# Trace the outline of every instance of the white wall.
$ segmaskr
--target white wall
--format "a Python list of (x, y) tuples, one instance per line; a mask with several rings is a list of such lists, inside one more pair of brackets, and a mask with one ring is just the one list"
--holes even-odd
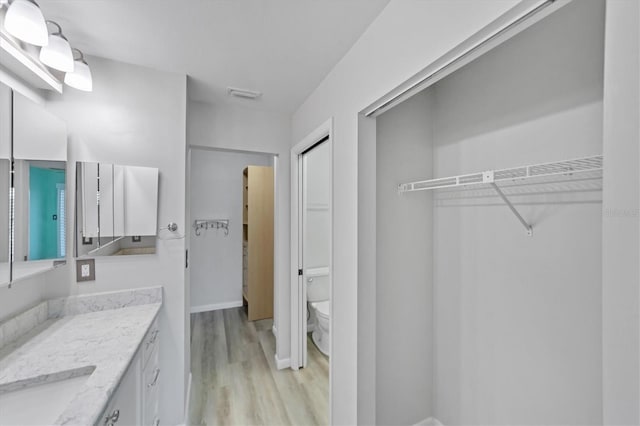
[(433, 266), (433, 204), (431, 194), (424, 193), (409, 197), (397, 195), (397, 183), (405, 181), (431, 178), (433, 171), (433, 119), (433, 98), (429, 91), (416, 96), (379, 117), (377, 125), (376, 170), (377, 189), (376, 266), (376, 423), (384, 425), (415, 424), (433, 415), (432, 395), (433, 387)]
[(640, 280), (639, 260), (640, 176), (638, 164), (640, 157), (639, 141), (640, 135), (640, 80), (640, 3), (636, 1), (609, 0), (607, 4), (606, 31), (604, 119), (605, 192), (603, 203), (604, 213), (603, 236), (603, 378), (604, 424), (640, 424), (640, 296), (638, 284)]
[[(95, 91), (86, 93), (67, 88), (63, 96), (53, 96), (47, 103), (47, 109), (67, 121), (69, 132), (68, 176), (75, 176), (75, 161), (88, 161), (160, 168), (158, 221), (161, 226), (173, 221), (179, 225), (179, 233), (185, 233), (186, 95), (186, 77), (95, 57), (87, 59), (91, 66)], [(168, 239), (168, 231), (161, 231), (157, 246), (157, 254), (146, 256), (105, 257), (96, 259), (96, 281), (76, 285), (73, 261), (65, 268), (67, 274), (62, 278), (49, 280), (46, 285), (65, 289), (70, 294), (77, 294), (161, 285), (164, 289), (164, 305), (160, 315), (162, 328), (161, 359), (163, 382), (161, 400), (161, 417), (164, 424), (176, 424), (183, 420), (183, 405), (188, 367), (184, 352), (189, 337), (185, 334), (186, 306), (184, 280), (184, 266), (185, 246), (183, 239)], [(75, 179), (68, 179), (68, 193), (75, 194)], [(75, 212), (75, 202), (69, 199), (68, 212)], [(68, 241), (74, 241), (70, 231)]]
[[(358, 405), (363, 404), (369, 408), (368, 416), (361, 411), (360, 418), (372, 421), (375, 416), (370, 413), (375, 405), (375, 389), (363, 387), (361, 394), (356, 393), (358, 380), (370, 381), (376, 364), (368, 360), (369, 371), (363, 371), (357, 363), (359, 350), (372, 350), (371, 334), (363, 330), (375, 323), (375, 316), (369, 308), (369, 318), (359, 317), (358, 297), (360, 293), (369, 300), (374, 282), (358, 282), (358, 215), (369, 216), (370, 212), (358, 210), (359, 190), (375, 191), (375, 184), (358, 183), (358, 113), (515, 5), (517, 0), (470, 2), (443, 0), (393, 0), (382, 12), (358, 41), (296, 112), (292, 122), (292, 144), (297, 143), (330, 117), (334, 119), (333, 182), (334, 245), (332, 318), (334, 327), (332, 358), (332, 424), (354, 424), (358, 422)], [(359, 146), (372, 151), (375, 139), (370, 139)], [(362, 321), (363, 336), (358, 335), (358, 321)], [(376, 268), (373, 261), (367, 268)]]
[[(533, 225), (533, 237), (528, 237), (520, 223), (498, 197), (478, 198), (467, 192), (460, 200), (446, 201), (438, 199), (434, 217), (435, 387), (435, 416), (445, 424), (602, 424), (601, 290), (602, 222), (601, 193), (575, 191), (576, 187), (564, 185), (558, 188), (575, 192), (511, 197), (523, 217)], [(434, 108), (423, 112), (434, 114), (434, 175), (440, 177), (594, 155), (602, 153), (602, 113), (604, 24), (604, 1), (577, 1), (565, 7), (432, 87), (434, 91)], [(407, 198), (424, 196), (417, 193), (403, 196)]]
[(201, 230), (201, 236), (195, 236), (193, 229), (188, 230), (191, 234), (190, 251), (191, 311), (202, 311), (235, 304), (242, 305), (242, 273), (243, 169), (249, 165), (270, 166), (274, 157), (263, 154), (255, 154), (199, 149), (192, 149), (191, 154), (190, 187), (191, 197), (189, 226), (197, 219), (229, 219), (229, 235), (225, 237), (223, 229)]
[(187, 139), (190, 146), (235, 150), (275, 154), (276, 174), (276, 212), (275, 237), (276, 241), (275, 258), (274, 302), (275, 306), (274, 320), (277, 336), (277, 354), (280, 360), (288, 359), (290, 352), (290, 336), (289, 239), (290, 224), (289, 219), (290, 166), (289, 164), (291, 131), (289, 114), (263, 111), (257, 109), (245, 108), (230, 104), (210, 104), (198, 102), (189, 102), (188, 106)]

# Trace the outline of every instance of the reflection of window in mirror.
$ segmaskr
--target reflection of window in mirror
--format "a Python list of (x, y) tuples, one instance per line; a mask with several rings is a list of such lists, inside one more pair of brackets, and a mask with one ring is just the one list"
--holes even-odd
[(15, 165), (16, 181), (16, 218), (24, 218), (24, 220), (16, 220), (15, 257), (18, 261), (53, 259), (66, 257), (66, 220), (65, 207), (67, 202), (65, 162), (22, 160), (16, 160)]

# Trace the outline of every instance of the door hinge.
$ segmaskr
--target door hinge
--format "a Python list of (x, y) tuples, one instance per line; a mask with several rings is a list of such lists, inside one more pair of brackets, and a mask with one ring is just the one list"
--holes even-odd
[(302, 269), (298, 269), (298, 276), (302, 276), (303, 275), (303, 271)]

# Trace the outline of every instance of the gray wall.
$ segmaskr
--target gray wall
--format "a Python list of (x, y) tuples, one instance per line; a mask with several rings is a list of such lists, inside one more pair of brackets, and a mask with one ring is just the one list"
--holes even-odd
[(640, 156), (640, 98), (640, 2), (612, 0), (607, 2), (607, 19), (605, 66), (604, 130), (605, 180), (603, 234), (603, 378), (604, 424), (640, 424), (640, 287), (640, 247), (639, 243), (640, 229), (640, 172), (638, 167)]
[(430, 118), (432, 111), (432, 99), (427, 92), (416, 96), (379, 118), (377, 124), (377, 145), (376, 244), (377, 248), (376, 289), (376, 424), (414, 424), (428, 417), (432, 413), (431, 399), (433, 376), (433, 341), (432, 218), (433, 212), (431, 195), (426, 193), (409, 196), (400, 196), (397, 191), (398, 182), (432, 177), (432, 124)]
[(225, 237), (223, 230), (202, 230), (200, 236), (195, 236), (193, 228), (188, 229), (191, 234), (190, 249), (191, 310), (216, 309), (234, 303), (240, 306), (242, 302), (242, 251), (243, 169), (249, 165), (271, 166), (273, 157), (268, 155), (193, 149), (191, 153), (190, 188), (191, 194), (189, 227), (197, 219), (230, 219), (229, 235)]
[[(601, 234), (602, 220), (600, 196), (588, 191), (554, 195), (514, 197), (523, 216), (535, 226), (532, 239), (497, 197), (479, 200), (470, 196), (454, 202), (438, 202), (434, 217), (435, 269), (436, 416), (446, 424), (598, 424), (602, 421), (601, 346)], [(580, 1), (569, 5), (435, 86), (435, 175), (444, 176), (600, 154), (602, 150), (602, 110), (604, 1)]]

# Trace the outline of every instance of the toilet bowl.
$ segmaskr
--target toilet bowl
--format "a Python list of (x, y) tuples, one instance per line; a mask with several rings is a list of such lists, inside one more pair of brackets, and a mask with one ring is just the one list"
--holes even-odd
[(328, 300), (324, 301), (310, 303), (310, 306), (314, 313), (316, 321), (313, 333), (312, 334), (312, 340), (317, 347), (324, 355), (329, 356), (330, 350), (329, 317), (330, 319), (330, 304)]
[(312, 335), (312, 340), (319, 350), (328, 357), (330, 350), (330, 338), (329, 334), (330, 314), (330, 298), (329, 269), (325, 267), (306, 270), (307, 282), (307, 299), (310, 316), (311, 326), (308, 330), (313, 330)]

